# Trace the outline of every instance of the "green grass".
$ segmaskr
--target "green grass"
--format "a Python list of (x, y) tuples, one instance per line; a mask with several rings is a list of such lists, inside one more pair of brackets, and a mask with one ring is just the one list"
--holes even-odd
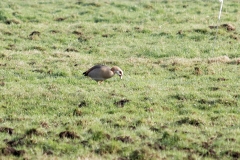
[[(10, 1), (2, 0), (0, 4), (0, 115), (0, 159), (79, 159), (229, 159), (240, 158), (240, 110), (239, 75), (240, 53), (239, 41), (240, 37), (239, 26), (240, 3), (236, 0), (224, 2), (221, 20), (220, 24), (231, 24), (237, 28), (233, 31), (229, 31), (220, 26), (216, 37), (216, 30), (208, 27), (217, 25), (217, 19), (220, 5), (219, 1), (179, 1), (175, 0), (131, 1), (102, 0), (98, 1), (89, 0), (73, 1), (62, 0), (54, 1)], [(117, 65), (122, 68), (124, 72), (123, 81), (116, 76), (99, 85), (91, 79), (85, 77), (81, 74), (95, 64)]]

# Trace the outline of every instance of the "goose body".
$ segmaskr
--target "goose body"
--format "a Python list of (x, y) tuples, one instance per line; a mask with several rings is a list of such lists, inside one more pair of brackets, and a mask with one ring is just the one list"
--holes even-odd
[(103, 65), (96, 65), (92, 67), (83, 73), (84, 76), (87, 76), (98, 82), (101, 82), (112, 77), (116, 74), (119, 75), (122, 80), (123, 72), (119, 67), (115, 66), (114, 66), (111, 68), (107, 66)]

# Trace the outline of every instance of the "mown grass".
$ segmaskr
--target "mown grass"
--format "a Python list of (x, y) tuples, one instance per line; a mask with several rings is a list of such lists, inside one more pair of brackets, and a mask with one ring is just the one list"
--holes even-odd
[[(208, 26), (216, 26), (219, 8), (219, 3), (215, 1), (127, 1), (68, 1), (64, 0), (54, 1), (7, 1), (3, 0), (0, 4), (2, 8), (0, 12), (0, 92), (0, 137), (1, 159), (16, 159), (20, 157), (24, 159), (202, 159), (236, 159), (240, 157), (239, 88), (239, 66), (240, 62), (239, 55), (239, 11), (240, 3), (236, 0), (224, 2), (223, 10), (220, 24), (232, 24), (236, 29), (232, 32), (220, 26), (216, 37), (216, 30)], [(122, 68), (124, 72), (123, 81), (116, 77), (105, 81), (101, 86), (81, 74), (91, 66), (99, 63), (111, 66), (116, 65)]]

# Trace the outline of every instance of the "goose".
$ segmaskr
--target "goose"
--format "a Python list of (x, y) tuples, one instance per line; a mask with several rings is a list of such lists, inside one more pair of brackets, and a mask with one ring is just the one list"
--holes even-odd
[(111, 68), (107, 66), (103, 65), (96, 65), (92, 67), (83, 73), (84, 76), (87, 76), (91, 78), (97, 82), (98, 82), (98, 84), (102, 82), (107, 79), (111, 78), (112, 77), (116, 74), (119, 75), (120, 79), (122, 79), (123, 73), (122, 68), (121, 70), (118, 66), (114, 66)]

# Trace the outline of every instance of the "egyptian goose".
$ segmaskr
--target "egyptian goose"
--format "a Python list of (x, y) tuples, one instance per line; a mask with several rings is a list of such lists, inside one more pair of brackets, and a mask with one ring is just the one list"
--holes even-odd
[(96, 65), (94, 66), (86, 71), (86, 72), (83, 73), (84, 76), (87, 76), (91, 77), (91, 78), (99, 83), (100, 81), (100, 83), (107, 79), (112, 77), (116, 74), (120, 76), (120, 77), (122, 80), (123, 72), (119, 67), (115, 66), (114, 66), (111, 68), (107, 66), (103, 65)]

